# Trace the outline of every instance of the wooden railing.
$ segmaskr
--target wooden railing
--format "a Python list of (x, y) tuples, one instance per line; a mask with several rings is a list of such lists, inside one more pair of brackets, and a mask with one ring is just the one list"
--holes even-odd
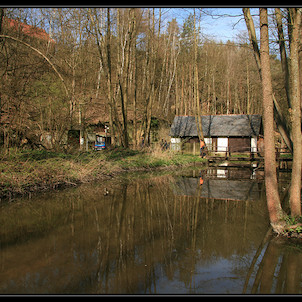
[(240, 151), (233, 151), (232, 148), (217, 146), (207, 145), (206, 149), (205, 151), (208, 157), (226, 157), (224, 158), (229, 159), (232, 157), (235, 159), (249, 160), (254, 158), (257, 157), (261, 158), (262, 157), (259, 151), (256, 147), (242, 147)]

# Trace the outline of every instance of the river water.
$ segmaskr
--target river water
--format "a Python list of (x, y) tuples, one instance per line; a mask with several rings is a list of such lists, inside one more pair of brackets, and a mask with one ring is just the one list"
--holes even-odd
[[(201, 294), (302, 293), (302, 246), (295, 242), (283, 242), (279, 239), (268, 236), (269, 223), (264, 191), (263, 172), (253, 172), (249, 169), (224, 168), (203, 170), (192, 168), (174, 172), (130, 174), (102, 183), (95, 183), (56, 192), (42, 193), (30, 198), (21, 198), (1, 205), (0, 216), (0, 294)], [(285, 176), (279, 182), (281, 196), (286, 196), (289, 187)]]

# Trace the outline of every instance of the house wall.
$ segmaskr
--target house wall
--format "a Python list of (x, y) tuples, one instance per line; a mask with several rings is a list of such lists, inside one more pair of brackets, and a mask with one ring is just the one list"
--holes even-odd
[(197, 137), (192, 137), (194, 138), (190, 138), (187, 142), (188, 143), (199, 143), (199, 138)]
[[(257, 138), (255, 137), (205, 137), (205, 143), (209, 151), (226, 152), (226, 151), (233, 152), (251, 152), (249, 151), (256, 152), (257, 150)], [(188, 140), (186, 139), (175, 138), (171, 138), (171, 149), (175, 151), (181, 151), (181, 142), (183, 143), (182, 150), (184, 153), (188, 153), (199, 154), (199, 141), (198, 137), (193, 137)]]
[(228, 143), (229, 151), (232, 152), (249, 152), (251, 149), (251, 138), (249, 137), (231, 137), (228, 139)]
[(226, 149), (231, 152), (251, 152), (249, 151), (256, 152), (257, 150), (257, 138), (255, 137), (213, 137), (209, 138), (205, 138), (205, 143), (209, 150), (211, 150), (220, 152), (224, 152), (227, 150)]

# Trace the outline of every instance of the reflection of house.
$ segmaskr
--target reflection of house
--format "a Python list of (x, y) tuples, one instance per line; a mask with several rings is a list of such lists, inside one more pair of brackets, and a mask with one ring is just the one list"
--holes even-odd
[[(219, 151), (241, 152), (248, 151), (257, 152), (257, 143), (261, 134), (263, 134), (262, 119), (261, 115), (242, 115), (244, 114), (237, 115), (208, 115), (201, 116), (203, 134), (205, 138), (205, 143), (210, 150)], [(171, 138), (180, 138), (184, 141), (191, 142), (198, 142), (198, 133), (195, 118), (194, 116), (176, 116), (171, 126), (170, 133)]]
[(240, 201), (251, 200), (255, 201), (260, 199), (260, 194), (262, 189), (263, 179), (261, 175), (257, 175), (249, 169), (238, 169), (234, 168), (230, 169), (216, 168), (209, 168), (206, 170), (198, 172), (194, 170), (184, 176), (175, 178), (175, 182), (173, 182), (173, 190), (176, 195), (193, 196), (198, 196), (202, 198), (208, 198), (226, 200), (236, 200)]
[(202, 198), (209, 198), (227, 200), (247, 201), (246, 200), (256, 201), (260, 199), (260, 192), (259, 183), (254, 181), (248, 180), (241, 180), (219, 179), (204, 179), (203, 184), (199, 186), (199, 178), (187, 177), (182, 177), (177, 179), (173, 186), (173, 189), (176, 195), (194, 196), (198, 196)]

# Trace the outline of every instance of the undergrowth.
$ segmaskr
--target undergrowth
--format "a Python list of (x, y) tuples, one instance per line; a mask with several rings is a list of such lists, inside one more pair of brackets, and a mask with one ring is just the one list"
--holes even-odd
[(293, 217), (289, 215), (285, 218), (286, 226), (286, 228), (285, 228), (288, 235), (292, 235), (292, 233), (302, 234), (302, 217)]
[(61, 185), (75, 185), (81, 183), (87, 182), (108, 176), (113, 176), (124, 171), (132, 171), (156, 168), (161, 167), (187, 165), (196, 162), (202, 163), (206, 160), (194, 155), (184, 155), (177, 153), (155, 149), (136, 150), (116, 148), (112, 150), (67, 153), (44, 150), (25, 150), (11, 149), (9, 153), (5, 152), (0, 152), (0, 198), (10, 196), (13, 194), (23, 194), (28, 192), (57, 187)]

